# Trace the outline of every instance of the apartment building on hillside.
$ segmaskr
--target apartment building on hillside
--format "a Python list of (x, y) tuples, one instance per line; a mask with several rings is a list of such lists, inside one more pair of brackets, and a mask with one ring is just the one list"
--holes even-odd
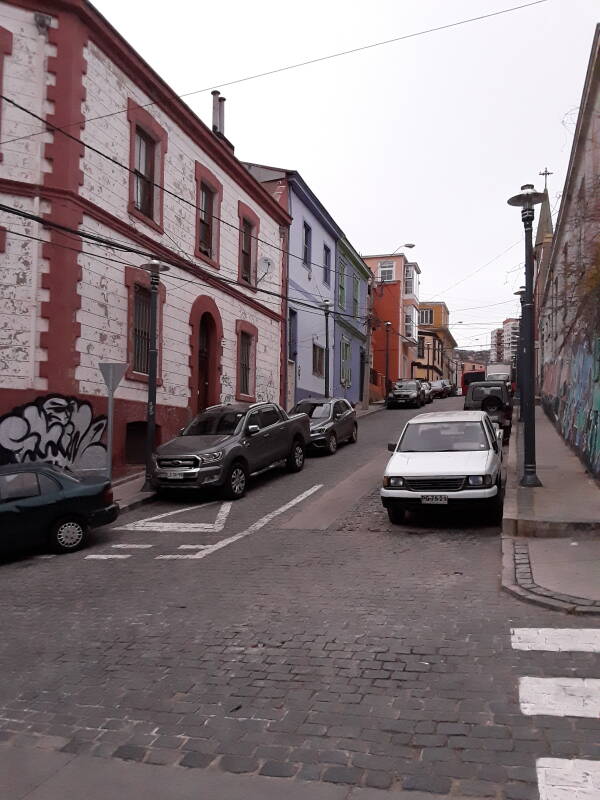
[(449, 329), (449, 311), (445, 303), (441, 301), (421, 301), (419, 305), (419, 320), (418, 343), (416, 358), (412, 365), (412, 376), (430, 381), (445, 378), (456, 384), (456, 361), (454, 357), (454, 350), (457, 344)]

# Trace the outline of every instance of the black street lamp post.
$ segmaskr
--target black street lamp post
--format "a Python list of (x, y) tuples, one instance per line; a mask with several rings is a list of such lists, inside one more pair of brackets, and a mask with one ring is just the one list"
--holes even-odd
[(533, 266), (533, 250), (532, 231), (534, 216), (534, 205), (543, 202), (544, 196), (541, 192), (536, 192), (532, 184), (526, 184), (521, 187), (521, 193), (508, 199), (508, 205), (520, 206), (525, 236), (525, 290), (522, 301), (523, 340), (520, 401), (522, 408), (524, 428), (524, 472), (520, 482), (522, 486), (533, 487), (542, 485), (536, 473), (535, 412), (535, 395), (534, 374), (535, 368), (534, 351)]
[(152, 462), (155, 442), (156, 412), (157, 368), (158, 360), (157, 337), (158, 293), (160, 281), (159, 273), (168, 271), (169, 267), (156, 260), (153, 260), (140, 266), (150, 273), (150, 307), (149, 330), (148, 361), (148, 388), (145, 463), (145, 478), (144, 491), (151, 491)]
[(330, 345), (329, 340), (329, 320), (331, 300), (324, 300), (322, 304), (325, 316), (325, 356), (324, 373), (325, 391), (324, 395), (326, 399), (330, 397), (330, 372), (329, 368), (330, 364), (329, 359), (329, 349)]

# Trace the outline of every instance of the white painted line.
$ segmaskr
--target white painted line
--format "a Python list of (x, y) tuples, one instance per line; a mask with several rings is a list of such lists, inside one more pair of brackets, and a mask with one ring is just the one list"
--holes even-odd
[(203, 549), (209, 546), (210, 545), (188, 544), (178, 545), (178, 550), (198, 550)]
[(600, 796), (600, 761), (573, 759), (541, 758), (536, 763), (540, 800), (598, 800)]
[(51, 559), (52, 559), (56, 557), (56, 554), (44, 554), (40, 555), (37, 555), (36, 558), (41, 559), (46, 559), (44, 560)]
[(550, 678), (522, 677), (519, 681), (519, 700), (522, 713), (526, 715), (541, 715), (587, 717), (596, 718), (600, 717), (600, 679), (574, 678)]
[(514, 649), (525, 650), (563, 652), (589, 652), (600, 653), (600, 628), (555, 629), (551, 628), (513, 628), (511, 632), (511, 644)]
[(174, 560), (172, 559), (201, 559), (250, 535), (261, 529), (275, 518), (311, 496), (323, 486), (319, 484), (312, 487), (286, 504), (264, 516), (243, 531), (212, 545), (207, 546), (206, 548), (194, 554), (183, 554), (161, 555), (154, 557), (157, 559)]
[(101, 560), (118, 559), (126, 559), (131, 557), (131, 554), (93, 554), (85, 556), (85, 559)]
[(190, 511), (200, 508), (205, 508), (215, 503), (210, 503), (199, 506), (186, 507), (182, 509), (131, 523), (125, 526), (116, 528), (113, 530), (126, 531), (147, 531), (184, 533), (203, 532), (208, 532), (217, 533), (223, 530), (232, 506), (232, 502), (222, 503), (214, 523), (186, 523), (164, 522), (157, 521), (174, 514)]
[(148, 549), (153, 547), (155, 545), (149, 544), (138, 544), (134, 543), (130, 544), (122, 543), (117, 544), (113, 544), (111, 548), (128, 549)]
[(176, 510), (168, 512), (151, 517), (146, 518), (141, 521), (148, 522), (165, 518), (177, 514), (191, 511), (202, 508), (207, 508), (214, 505), (219, 502), (215, 500), (208, 503), (200, 504), (193, 506), (185, 506)]

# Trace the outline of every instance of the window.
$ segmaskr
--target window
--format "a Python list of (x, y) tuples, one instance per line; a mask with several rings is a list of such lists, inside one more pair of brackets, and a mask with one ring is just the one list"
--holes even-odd
[(424, 358), (425, 342), (424, 337), (419, 336), (418, 340), (417, 357), (420, 358)]
[(358, 276), (354, 275), (353, 278), (353, 316), (358, 318), (359, 312), (359, 293), (360, 289)]
[(274, 406), (268, 406), (268, 407), (261, 409), (260, 415), (263, 428), (279, 423), (281, 420), (279, 413)]
[(346, 306), (345, 279), (344, 268), (342, 263), (340, 263), (340, 269), (338, 279), (338, 305), (344, 310)]
[(312, 231), (309, 225), (305, 221), (303, 224), (303, 264), (311, 269), (312, 253)]
[(133, 340), (133, 370), (139, 373), (148, 374), (149, 355), (149, 340), (151, 291), (146, 288), (136, 284), (134, 291)]
[(312, 351), (313, 369), (313, 375), (320, 377), (324, 377), (324, 358), (325, 352), (324, 348), (318, 345), (313, 343)]
[(196, 204), (197, 208), (195, 256), (208, 263), (214, 268), (219, 269), (220, 247), (220, 220), (223, 191), (222, 185), (213, 173), (197, 161), (195, 166), (196, 188)]
[(423, 309), (419, 311), (419, 324), (424, 325), (433, 325), (433, 309)]
[(128, 120), (130, 124), (130, 190), (128, 210), (130, 214), (141, 220), (146, 224), (162, 233), (163, 207), (163, 193), (160, 187), (164, 184), (164, 164), (168, 138), (166, 132), (146, 110), (129, 99), (128, 104)]
[(323, 258), (323, 280), (325, 284), (330, 285), (331, 277), (331, 252), (330, 248), (326, 245), (324, 245)]
[(404, 268), (404, 294), (414, 294), (414, 281), (413, 268), (411, 264), (406, 264)]
[(351, 368), (351, 342), (343, 337), (340, 344), (340, 381), (343, 386), (347, 388), (351, 386), (352, 373)]
[(4, 501), (9, 501), (39, 496), (40, 492), (36, 473), (14, 473), (0, 476), (0, 499)]
[(288, 359), (295, 362), (297, 355), (297, 312), (293, 309), (289, 309), (288, 328)]
[(394, 281), (394, 262), (390, 261), (383, 261), (379, 263), (379, 281), (383, 282)]
[(404, 319), (404, 336), (410, 339), (417, 339), (416, 326), (416, 310), (414, 306), (409, 306), (405, 308)]
[[(10, 31), (4, 28), (0, 27), (0, 93), (3, 89), (3, 77), (4, 57), (12, 55), (13, 35)], [(0, 131), (1, 129), (1, 117), (2, 109), (0, 104)], [(2, 160), (2, 153), (0, 153), (0, 163)]]
[(198, 229), (199, 235), (198, 248), (202, 252), (209, 258), (213, 258), (213, 228), (214, 206), (214, 192), (205, 183), (201, 183), (200, 188), (199, 217), (199, 225)]
[(238, 338), (237, 357), (237, 371), (236, 400), (255, 402), (256, 372), (256, 348), (258, 328), (245, 320), (237, 320), (236, 325), (236, 333)]
[(239, 234), (239, 270), (238, 279), (243, 282), (254, 286), (256, 282), (257, 248), (259, 231), (259, 218), (249, 207), (240, 201), (238, 204), (238, 212), (240, 233)]

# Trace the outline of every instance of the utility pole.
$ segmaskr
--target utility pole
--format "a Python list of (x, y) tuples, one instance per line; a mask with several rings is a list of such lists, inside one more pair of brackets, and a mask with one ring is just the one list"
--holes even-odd
[(385, 346), (385, 389), (386, 395), (390, 391), (389, 370), (389, 337), (391, 325), (392, 324), (389, 320), (384, 323), (386, 333)]
[(142, 491), (152, 491), (151, 481), (153, 469), (153, 457), (155, 442), (156, 411), (157, 375), (158, 355), (157, 340), (158, 292), (160, 281), (160, 272), (168, 271), (169, 267), (154, 259), (141, 267), (150, 273), (150, 307), (149, 330), (148, 363), (148, 388), (145, 463), (145, 483)]
[(534, 373), (535, 369), (534, 336), (533, 283), (533, 252), (532, 229), (535, 212), (534, 205), (542, 202), (545, 194), (535, 191), (533, 184), (526, 184), (521, 187), (521, 193), (510, 198), (507, 204), (520, 207), (525, 236), (525, 291), (522, 302), (523, 345), (521, 402), (523, 407), (524, 439), (524, 472), (520, 482), (522, 486), (533, 487), (542, 485), (536, 472), (535, 407), (535, 382)]

